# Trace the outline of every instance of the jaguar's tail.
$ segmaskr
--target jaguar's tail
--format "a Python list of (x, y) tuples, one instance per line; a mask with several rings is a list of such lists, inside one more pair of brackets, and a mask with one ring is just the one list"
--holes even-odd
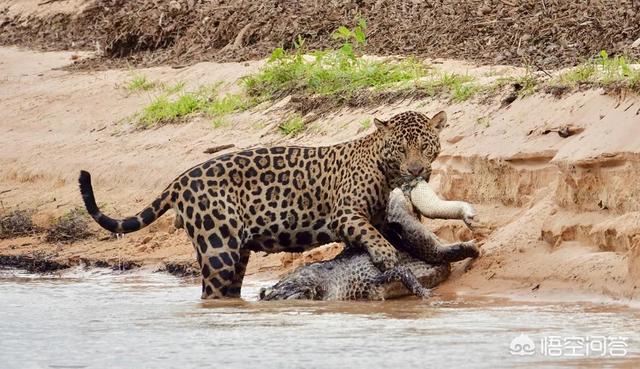
[(91, 216), (100, 226), (109, 231), (115, 233), (128, 233), (136, 231), (149, 225), (171, 208), (172, 205), (169, 191), (165, 191), (148, 206), (134, 216), (123, 219), (114, 219), (103, 214), (96, 203), (91, 182), (91, 174), (83, 170), (80, 172), (79, 183), (80, 191), (82, 195), (86, 209)]

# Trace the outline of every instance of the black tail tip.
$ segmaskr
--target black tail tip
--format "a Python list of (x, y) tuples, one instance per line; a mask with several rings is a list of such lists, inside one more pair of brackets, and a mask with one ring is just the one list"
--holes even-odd
[(96, 203), (93, 195), (93, 191), (91, 181), (91, 176), (89, 172), (81, 170), (79, 178), (79, 185), (81, 194), (86, 208), (89, 214), (93, 216), (99, 213), (99, 210)]
[(90, 173), (84, 170), (81, 170), (80, 173), (79, 181), (81, 182), (90, 181), (91, 177)]
[(95, 218), (96, 216), (100, 214), (96, 200), (93, 196), (93, 189), (91, 185), (91, 174), (85, 170), (80, 170), (80, 176), (78, 179), (80, 186), (80, 193), (84, 202), (84, 205), (90, 215)]
[(86, 190), (90, 190), (91, 186), (91, 177), (90, 173), (84, 170), (80, 171), (79, 181), (80, 189), (83, 194)]

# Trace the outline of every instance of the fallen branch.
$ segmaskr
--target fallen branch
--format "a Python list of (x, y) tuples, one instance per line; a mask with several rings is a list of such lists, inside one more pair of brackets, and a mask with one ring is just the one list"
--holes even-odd
[(67, 1), (65, 0), (49, 0), (42, 2), (38, 3), (38, 6), (44, 5), (56, 2), (63, 1)]
[(227, 145), (222, 145), (213, 147), (206, 149), (203, 153), (207, 154), (211, 154), (230, 148), (235, 147), (235, 145), (233, 144), (225, 144)]

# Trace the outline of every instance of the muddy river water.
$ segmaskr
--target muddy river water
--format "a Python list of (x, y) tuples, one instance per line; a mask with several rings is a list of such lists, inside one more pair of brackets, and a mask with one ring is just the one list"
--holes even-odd
[(42, 277), (15, 270), (0, 270), (0, 368), (336, 368), (406, 368), (477, 367), (481, 368), (602, 367), (640, 368), (640, 311), (628, 307), (582, 303), (518, 303), (496, 298), (439, 297), (427, 302), (410, 299), (382, 302), (257, 302), (258, 288), (271, 282), (247, 280), (242, 300), (204, 302), (199, 299), (199, 285), (164, 274), (135, 272), (119, 273), (104, 270), (76, 271), (56, 276)]

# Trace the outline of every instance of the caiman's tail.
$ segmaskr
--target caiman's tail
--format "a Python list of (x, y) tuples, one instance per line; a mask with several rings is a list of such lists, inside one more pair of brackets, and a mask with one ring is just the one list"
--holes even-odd
[(86, 209), (92, 217), (100, 226), (113, 233), (130, 233), (141, 229), (149, 225), (171, 208), (171, 201), (169, 191), (165, 191), (148, 206), (141, 211), (135, 216), (119, 220), (108, 217), (101, 212), (96, 203), (91, 182), (91, 175), (86, 171), (82, 170), (80, 174), (79, 181), (80, 191), (82, 195)]

